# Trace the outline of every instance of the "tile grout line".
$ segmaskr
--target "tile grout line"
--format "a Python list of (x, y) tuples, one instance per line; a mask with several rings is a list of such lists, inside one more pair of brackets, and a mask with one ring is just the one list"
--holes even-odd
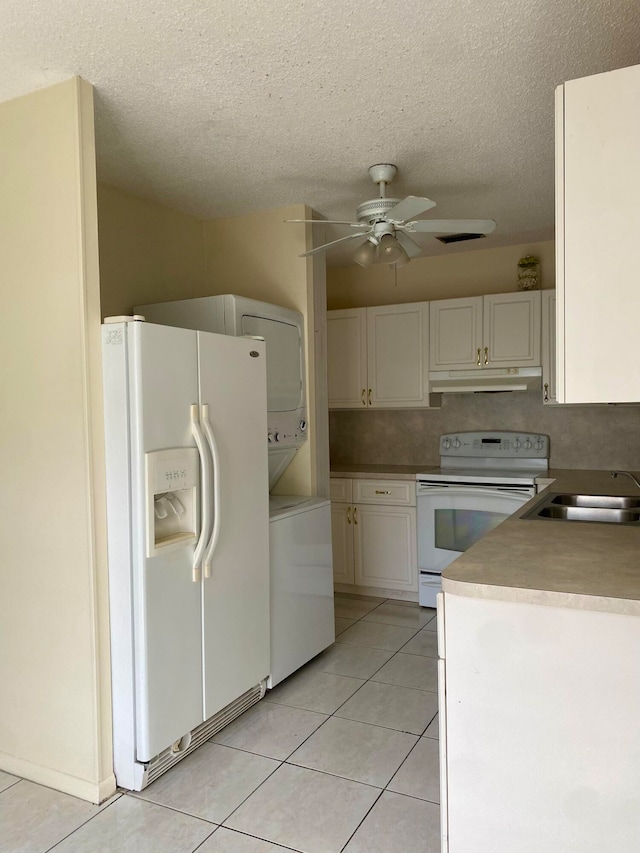
[[(191, 853), (195, 853), (211, 838), (213, 834), (217, 832), (221, 829), (225, 829), (226, 831), (240, 835), (260, 841), (264, 841), (269, 844), (276, 844), (260, 836), (257, 836), (245, 831), (234, 829), (221, 825), (217, 825), (213, 832), (198, 845)], [(292, 853), (304, 853), (304, 851), (300, 851), (299, 849), (290, 847), (281, 843), (279, 846), (283, 849), (289, 851)]]
[[(102, 808), (86, 820), (81, 823), (70, 832), (50, 847), (48, 847), (44, 853), (49, 853), (74, 834), (80, 829), (92, 821), (99, 815), (105, 812), (115, 804), (124, 794), (114, 795), (113, 796), (113, 802)], [(66, 796), (72, 796), (71, 794)]]
[[(412, 748), (395, 772), (387, 784), (384, 790), (390, 793), (394, 793), (423, 801), (424, 802), (429, 802), (433, 803), (433, 801), (400, 792), (390, 790), (388, 787), (400, 771), (410, 756), (418, 746), (423, 736), (421, 734)], [(440, 805), (439, 803), (435, 803), (435, 805)]]
[[(20, 777), (16, 777), (14, 782), (8, 783), (7, 787), (0, 791), (0, 800), (4, 794), (4, 793), (8, 791), (16, 785), (23, 781), (30, 781)], [(38, 784), (37, 782), (32, 784)]]

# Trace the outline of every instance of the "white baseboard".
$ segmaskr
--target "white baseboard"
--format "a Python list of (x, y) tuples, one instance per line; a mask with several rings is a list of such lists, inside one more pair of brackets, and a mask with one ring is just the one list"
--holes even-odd
[(4, 753), (0, 753), (0, 769), (11, 774), (93, 803), (99, 804), (114, 794), (116, 790), (116, 781), (113, 772), (106, 778), (97, 782), (93, 782), (75, 777), (65, 773)]

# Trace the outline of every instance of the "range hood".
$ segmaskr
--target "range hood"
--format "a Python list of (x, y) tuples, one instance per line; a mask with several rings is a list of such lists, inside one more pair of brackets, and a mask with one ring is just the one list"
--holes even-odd
[(474, 370), (458, 370), (429, 372), (429, 392), (446, 393), (469, 393), (499, 391), (520, 391), (541, 390), (541, 382), (542, 372), (541, 367), (529, 367), (525, 368), (485, 368)]

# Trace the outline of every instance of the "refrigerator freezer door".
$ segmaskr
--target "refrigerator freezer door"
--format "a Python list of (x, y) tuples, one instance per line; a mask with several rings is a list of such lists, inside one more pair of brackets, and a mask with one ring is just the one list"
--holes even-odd
[(136, 755), (139, 762), (148, 760), (202, 722), (201, 643), (201, 585), (192, 581), (193, 543), (186, 542), (185, 547), (151, 557), (146, 557), (145, 454), (162, 449), (195, 446), (190, 427), (190, 406), (198, 400), (197, 337), (194, 331), (139, 323), (127, 326), (134, 347), (131, 356), (131, 456), (133, 492), (132, 554), (134, 595), (136, 712)]
[(263, 342), (198, 332), (200, 391), (200, 405), (209, 404), (209, 416), (218, 451), (219, 468), (214, 475), (219, 486), (220, 504), (213, 510), (222, 514), (219, 536), (211, 557), (210, 574), (203, 582), (204, 718), (208, 718), (270, 674), (269, 629), (269, 565), (267, 427), (265, 346)]

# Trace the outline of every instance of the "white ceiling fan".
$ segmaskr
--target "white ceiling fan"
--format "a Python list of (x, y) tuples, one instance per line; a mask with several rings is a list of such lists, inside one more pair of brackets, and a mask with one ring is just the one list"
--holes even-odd
[(377, 164), (367, 169), (372, 181), (379, 185), (379, 198), (367, 201), (359, 205), (356, 210), (357, 222), (321, 220), (286, 220), (290, 222), (341, 225), (359, 229), (358, 231), (304, 253), (300, 257), (312, 255), (344, 242), (365, 236), (366, 240), (354, 251), (353, 260), (365, 268), (376, 262), (382, 262), (399, 266), (406, 264), (410, 259), (422, 253), (423, 249), (407, 235), (414, 233), (452, 234), (485, 236), (496, 229), (495, 220), (414, 220), (415, 217), (437, 205), (431, 199), (409, 195), (402, 200), (386, 197), (386, 187), (397, 174), (397, 166), (390, 164)]

